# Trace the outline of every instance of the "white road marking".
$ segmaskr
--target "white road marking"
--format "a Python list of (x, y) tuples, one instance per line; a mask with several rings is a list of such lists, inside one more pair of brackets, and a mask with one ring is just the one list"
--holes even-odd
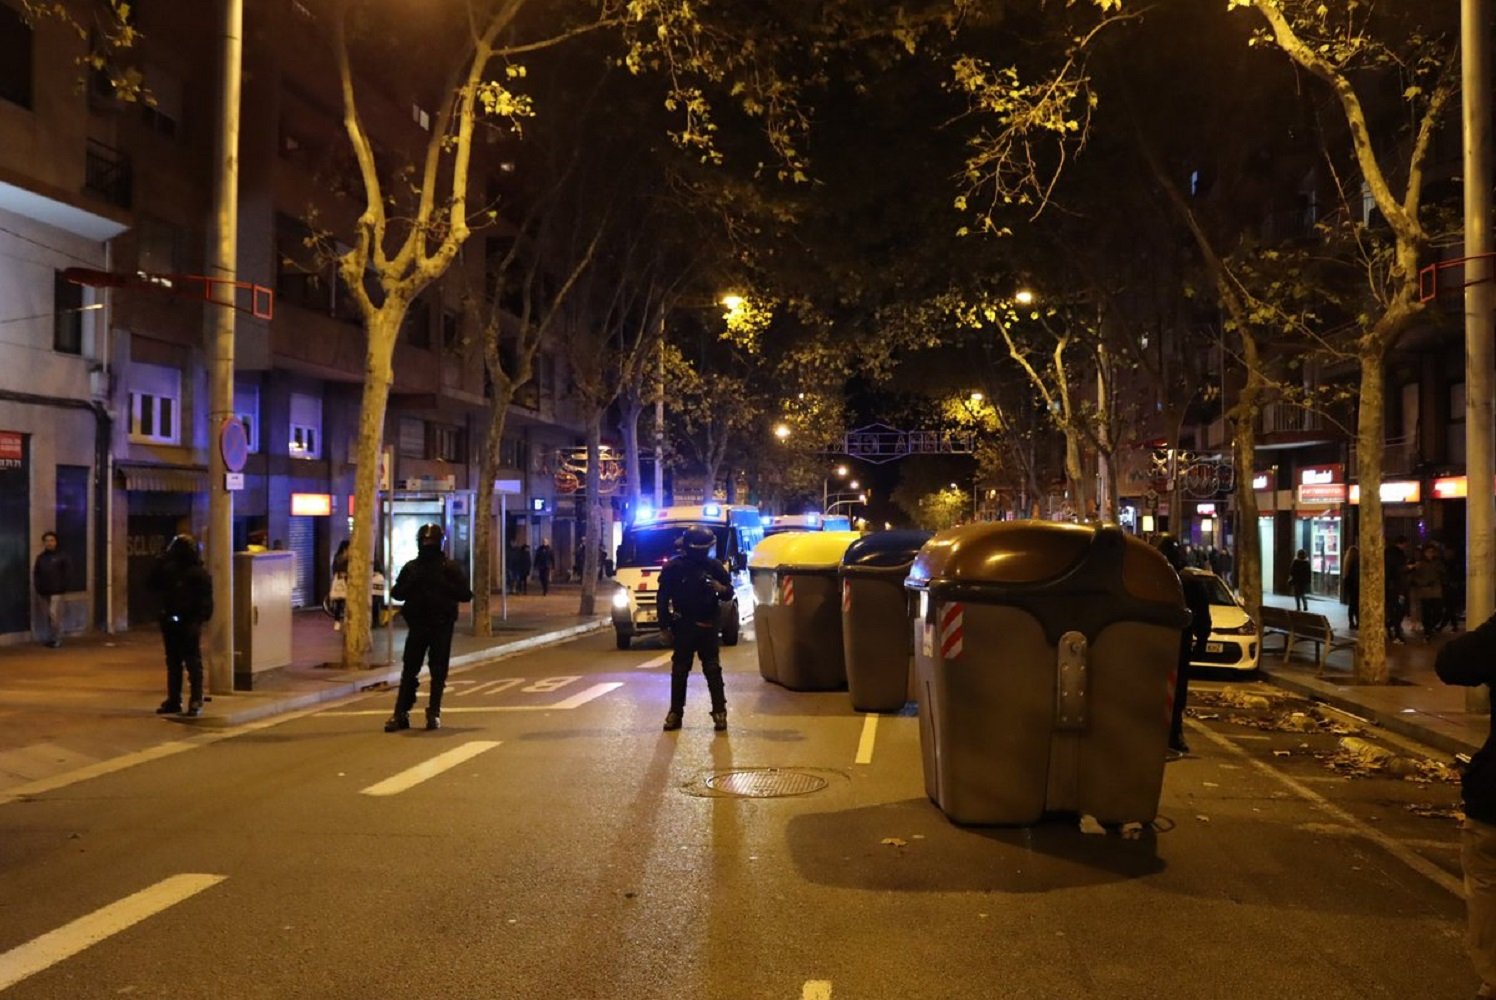
[(856, 764), (867, 764), (872, 761), (878, 718), (876, 714), (870, 713), (865, 716), (855, 760)]
[(658, 666), (669, 664), (673, 654), (668, 652), (664, 654), (635, 665), (635, 669), (649, 669)]
[(500, 741), (472, 741), (441, 754), (425, 762), (361, 790), (361, 794), (373, 796), (388, 796), (395, 795), (469, 760), (484, 752), (500, 745)]
[(510, 678), (489, 682), (469, 682), (473, 685), (465, 691), (456, 692), (460, 695), (466, 696), (480, 693), (485, 694), (496, 694), (524, 683), (526, 678)]
[(812, 980), (806, 982), (802, 989), (802, 1000), (831, 1000), (832, 994), (832, 982), (827, 980)]
[[(561, 709), (574, 709), (623, 686), (623, 682), (603, 682), (589, 687), (559, 702), (535, 705), (469, 706), (443, 706), (442, 714), (479, 714), (486, 713), (547, 711)], [(388, 715), (387, 710), (355, 710), (323, 713), (330, 716), (365, 716)]]
[(1229, 737), (1218, 734), (1202, 724), (1191, 720), (1192, 727), (1229, 752), (1240, 757), (1253, 767), (1283, 784), (1303, 799), (1345, 824), (1354, 828), (1363, 837), (1379, 846), (1419, 874), (1458, 897), (1464, 897), (1461, 881), (1419, 855), (1395, 839), (1368, 825), (1297, 780), (1278, 771), (1265, 761), (1251, 757)]
[(71, 922), (0, 955), (0, 990), (4, 990), (26, 978), (44, 970), (224, 880), (227, 876), (208, 874), (179, 874), (166, 879)]

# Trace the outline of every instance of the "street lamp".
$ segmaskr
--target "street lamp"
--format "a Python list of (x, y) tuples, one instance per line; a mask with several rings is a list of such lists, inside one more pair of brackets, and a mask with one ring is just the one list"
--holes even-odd
[(726, 293), (719, 300), (720, 304), (726, 308), (730, 314), (737, 311), (744, 305), (745, 301), (744, 297), (735, 293)]
[(791, 434), (791, 429), (786, 423), (779, 423), (774, 426), (773, 431), (774, 436), (781, 441), (786, 440)]
[[(831, 476), (823, 478), (823, 492), (821, 510), (827, 512), (829, 497), (829, 481)], [(840, 478), (844, 478), (848, 475), (850, 470), (846, 464), (840, 464), (833, 469), (835, 477)]]
[(1036, 297), (1035, 293), (1028, 289), (1019, 289), (1014, 296), (1014, 301), (1018, 304), (1024, 306), (1032, 305), (1036, 301)]

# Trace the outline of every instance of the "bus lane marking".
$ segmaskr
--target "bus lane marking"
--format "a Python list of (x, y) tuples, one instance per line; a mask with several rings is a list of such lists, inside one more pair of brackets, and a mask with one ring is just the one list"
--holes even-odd
[[(597, 683), (558, 702), (544, 704), (481, 706), (460, 706), (444, 705), (442, 714), (471, 714), (517, 712), (532, 712), (575, 709), (624, 686), (624, 681)], [(326, 712), (327, 715), (346, 716), (366, 716), (385, 715), (387, 711), (380, 709), (366, 709), (338, 712)], [(537, 691), (542, 690), (535, 684), (520, 691)], [(567, 682), (579, 678), (566, 678)]]
[(373, 796), (391, 796), (407, 790), (500, 745), (500, 741), (471, 741), (361, 790), (361, 794)]
[(871, 713), (865, 715), (855, 760), (856, 764), (869, 764), (872, 760), (875, 742), (878, 718), (877, 714)]
[(801, 1000), (831, 1000), (832, 994), (832, 983), (828, 980), (809, 980), (803, 986)]
[(177, 874), (86, 915), (0, 955), (0, 991), (79, 953), (96, 944), (225, 880), (228, 876), (209, 874)]

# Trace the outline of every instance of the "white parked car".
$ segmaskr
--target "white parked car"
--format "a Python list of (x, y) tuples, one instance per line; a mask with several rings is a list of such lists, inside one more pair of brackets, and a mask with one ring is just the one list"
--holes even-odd
[(1181, 573), (1201, 582), (1209, 596), (1212, 628), (1203, 653), (1191, 661), (1191, 667), (1198, 668), (1239, 670), (1245, 672), (1255, 671), (1259, 665), (1260, 638), (1257, 626), (1236, 596), (1224, 582), (1213, 573), (1205, 570), (1187, 568)]

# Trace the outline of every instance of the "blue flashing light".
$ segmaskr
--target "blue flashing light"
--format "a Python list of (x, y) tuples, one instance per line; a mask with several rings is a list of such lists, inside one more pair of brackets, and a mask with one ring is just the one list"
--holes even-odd
[(721, 506), (717, 504), (708, 504), (703, 507), (703, 514), (705, 517), (714, 518), (721, 516), (722, 512)]
[(636, 513), (635, 518), (635, 523), (643, 523), (651, 521), (655, 518), (656, 512), (652, 507), (646, 504), (641, 504)]
[(812, 525), (816, 525), (819, 520), (819, 515), (814, 513), (809, 513), (807, 516), (807, 524)]

